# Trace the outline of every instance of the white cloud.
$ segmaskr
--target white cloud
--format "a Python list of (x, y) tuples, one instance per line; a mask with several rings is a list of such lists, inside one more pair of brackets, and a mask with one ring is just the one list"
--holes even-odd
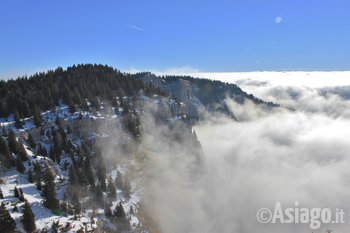
[(275, 23), (278, 24), (280, 24), (282, 21), (283, 20), (281, 16), (277, 16), (275, 19)]
[[(348, 82), (344, 73), (330, 72), (307, 73), (293, 72), (288, 73), (276, 72), (260, 72), (254, 73), (235, 74), (232, 79), (232, 73), (227, 75), (225, 80), (235, 83), (239, 82), (242, 87), (260, 94), (264, 97), (303, 110), (301, 111), (290, 111), (283, 109), (267, 111), (249, 102), (240, 105), (230, 100), (225, 102), (241, 122), (237, 122), (223, 118), (208, 119), (196, 125), (197, 135), (203, 146), (205, 157), (203, 165), (204, 171), (201, 177), (196, 179), (182, 171), (190, 165), (184, 158), (175, 160), (182, 162), (176, 166), (164, 166), (164, 161), (170, 158), (162, 157), (163, 161), (158, 163), (164, 173), (159, 180), (153, 183), (152, 195), (156, 201), (151, 204), (155, 211), (152, 216), (160, 225), (162, 232), (170, 233), (177, 232), (237, 232), (248, 233), (252, 232), (273, 233), (311, 232), (306, 224), (275, 225), (271, 224), (262, 225), (257, 222), (255, 214), (257, 210), (263, 207), (273, 208), (276, 201), (280, 201), (284, 206), (291, 207), (296, 200), (304, 207), (313, 207), (344, 208), (346, 213), (350, 211), (348, 207), (350, 188), (349, 156), (350, 144), (347, 139), (350, 135), (350, 101), (341, 98), (335, 94), (325, 95), (319, 91), (323, 84), (338, 86)], [(337, 233), (349, 228), (349, 223), (337, 225), (333, 224), (323, 225), (321, 229), (313, 232), (323, 233), (325, 229), (332, 229)], [(222, 73), (213, 78), (222, 79)], [(157, 140), (165, 138), (157, 136)], [(170, 159), (166, 164), (172, 164)]]
[(144, 29), (138, 26), (130, 24), (126, 24), (124, 25), (130, 28), (138, 31), (143, 31), (141, 32), (146, 31)]
[(136, 73), (140, 72), (147, 71), (151, 72), (157, 75), (185, 75), (195, 73), (195, 74), (200, 72), (201, 71), (197, 69), (190, 66), (180, 66), (178, 67), (171, 67), (163, 69), (141, 69), (133, 67), (126, 69), (122, 70), (125, 72), (132, 73)]

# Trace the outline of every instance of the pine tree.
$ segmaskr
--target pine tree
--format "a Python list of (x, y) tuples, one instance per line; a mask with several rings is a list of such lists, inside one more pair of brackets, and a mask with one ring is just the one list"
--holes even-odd
[(88, 182), (91, 186), (92, 190), (96, 189), (95, 188), (95, 180), (94, 176), (90, 163), (90, 159), (87, 157), (84, 162), (84, 165), (83, 170), (86, 178)]
[(81, 204), (79, 200), (79, 197), (78, 192), (74, 192), (72, 199), (72, 204), (74, 208), (75, 214), (80, 214), (81, 212)]
[(49, 153), (49, 157), (54, 163), (56, 160), (55, 151), (54, 151), (52, 146), (50, 146)]
[(23, 162), (20, 156), (18, 155), (17, 154), (15, 162), (17, 171), (18, 171), (23, 174), (25, 170), (25, 168), (23, 164)]
[(124, 184), (123, 191), (126, 197), (130, 198), (131, 190), (131, 185), (127, 176), (125, 176), (124, 179)]
[(39, 128), (42, 124), (42, 119), (40, 113), (37, 109), (36, 106), (33, 111), (34, 125), (35, 123), (36, 128)]
[(28, 173), (28, 179), (30, 183), (34, 183), (34, 178), (32, 170), (29, 170)]
[(14, 114), (14, 118), (15, 122), (14, 124), (17, 129), (21, 129), (23, 126), (22, 127), (22, 122), (20, 118), (19, 113), (16, 111)]
[(17, 188), (17, 186), (15, 186), (14, 191), (14, 196), (17, 198), (19, 198), (19, 192)]
[(70, 179), (71, 185), (79, 185), (77, 174), (76, 169), (74, 165), (71, 165), (69, 173), (69, 177)]
[(0, 187), (0, 199), (3, 199), (4, 198), (3, 193)]
[(108, 196), (113, 199), (115, 199), (116, 195), (116, 189), (113, 182), (112, 178), (110, 177), (108, 180)]
[(18, 193), (19, 191), (19, 197), (18, 197), (21, 202), (25, 201), (24, 194), (22, 188), (19, 188)]
[(2, 129), (2, 136), (7, 137), (8, 135), (8, 133), (6, 127), (3, 126)]
[(33, 137), (31, 133), (29, 133), (28, 136), (28, 145), (33, 149), (35, 149), (35, 145), (36, 145)]
[(20, 140), (18, 143), (18, 153), (23, 161), (27, 161), (28, 159), (28, 155), (22, 142)]
[(0, 208), (0, 232), (9, 233), (14, 232), (16, 228), (16, 226), (15, 222), (6, 208), (4, 204), (5, 203), (1, 203)]
[(51, 233), (58, 233), (59, 231), (58, 232), (59, 226), (59, 221), (55, 222), (54, 222), (51, 227)]
[(96, 200), (99, 204), (103, 204), (104, 199), (103, 192), (99, 183), (97, 186), (96, 184), (95, 195)]
[(25, 230), (29, 233), (31, 233), (35, 231), (36, 229), (35, 221), (35, 217), (32, 211), (31, 206), (27, 203), (29, 202), (25, 202), (22, 219), (21, 220)]
[(59, 202), (56, 197), (56, 192), (55, 187), (54, 176), (49, 167), (47, 167), (44, 176), (44, 180), (45, 184), (43, 190), (43, 195), (45, 199), (44, 203), (45, 207), (46, 207), (52, 210), (55, 210), (59, 209)]
[(0, 152), (1, 164), (3, 164), (5, 168), (11, 168), (12, 164), (12, 161), (10, 152), (9, 148), (7, 144), (0, 135)]
[(114, 216), (118, 222), (127, 222), (126, 215), (123, 207), (121, 203), (119, 202), (116, 207), (115, 209)]
[(13, 130), (11, 128), (8, 133), (8, 145), (11, 152), (16, 153), (17, 153), (18, 149), (18, 142), (17, 142), (15, 134)]

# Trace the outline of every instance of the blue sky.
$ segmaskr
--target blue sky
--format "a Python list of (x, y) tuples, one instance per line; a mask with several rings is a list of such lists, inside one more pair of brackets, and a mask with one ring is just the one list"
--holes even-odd
[(225, 0), (207, 1), (184, 0), (168, 1), (152, 0), (142, 1), (128, 0), (108, 1), (76, 0), (42, 1), (13, 0), (1, 2), (0, 10), (0, 77), (5, 78), (61, 66), (65, 67), (77, 63), (101, 63), (111, 65), (123, 70), (147, 70), (192, 69), (207, 72), (218, 72), (270, 70), (350, 70), (350, 1), (346, 0)]

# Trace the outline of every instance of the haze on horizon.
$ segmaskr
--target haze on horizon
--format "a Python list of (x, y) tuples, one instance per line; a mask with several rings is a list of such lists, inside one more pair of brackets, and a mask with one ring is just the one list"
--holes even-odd
[(231, 1), (223, 0), (212, 2), (205, 2), (197, 0), (169, 2), (154, 0), (143, 2), (136, 1), (114, 2), (104, 0), (99, 2), (78, 0), (73, 2), (66, 0), (54, 3), (41, 0), (33, 2), (18, 0), (3, 3), (0, 12), (1, 35), (0, 40), (0, 78), (7, 79), (55, 68), (59, 66), (66, 67), (74, 64), (89, 63), (107, 64), (124, 71), (140, 70), (144, 71), (181, 72), (231, 72), (254, 71), (337, 71), (350, 70), (350, 49), (349, 16), (348, 11), (350, 4), (347, 0), (330, 0), (262, 1), (255, 0), (241, 1)]

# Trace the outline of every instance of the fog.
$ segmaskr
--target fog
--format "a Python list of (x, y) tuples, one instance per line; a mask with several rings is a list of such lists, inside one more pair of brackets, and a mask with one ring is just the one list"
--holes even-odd
[(159, 232), (172, 233), (186, 232), (193, 233), (219, 232), (244, 233), (267, 232), (271, 233), (322, 232), (331, 229), (335, 232), (345, 232), (349, 227), (348, 223), (342, 224), (323, 224), (319, 230), (311, 230), (308, 224), (262, 224), (257, 221), (256, 214), (259, 209), (264, 207), (273, 209), (276, 202), (281, 202), (283, 207), (294, 207), (294, 203), (298, 200), (300, 207), (319, 208), (344, 208), (346, 221), (350, 200), (350, 160), (348, 152), (350, 151), (350, 122), (348, 110), (349, 102), (336, 93), (325, 93), (320, 91), (322, 87), (288, 86), (276, 86), (267, 81), (261, 83), (241, 80), (242, 88), (287, 107), (268, 111), (248, 102), (244, 105), (239, 105), (230, 100), (226, 100), (239, 122), (223, 117), (208, 117), (194, 127), (204, 152), (200, 173), (193, 173), (194, 165), (185, 142), (179, 143), (169, 139), (167, 129), (157, 127), (151, 120), (144, 124), (146, 136), (144, 142), (145, 147), (151, 148), (153, 161), (149, 164), (154, 172), (146, 188), (144, 200), (150, 215), (158, 225)]

